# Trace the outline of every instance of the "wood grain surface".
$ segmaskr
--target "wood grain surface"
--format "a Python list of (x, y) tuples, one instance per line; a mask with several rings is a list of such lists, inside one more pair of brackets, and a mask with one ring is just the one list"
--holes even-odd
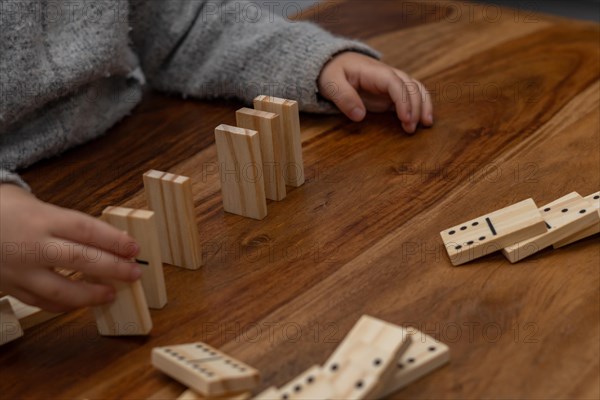
[(216, 161), (213, 130), (219, 123), (234, 124), (239, 103), (190, 101), (149, 93), (135, 113), (99, 139), (28, 169), (23, 175), (41, 199), (98, 216), (107, 205), (145, 208), (141, 174), (152, 168), (192, 177), (195, 209), (205, 264), (197, 272), (165, 266), (169, 303), (163, 310), (152, 310), (154, 329), (148, 338), (99, 338), (90, 310), (69, 313), (25, 332), (25, 337), (0, 349), (0, 398), (175, 398), (185, 389), (150, 366), (152, 347), (197, 341), (206, 342), (261, 370), (262, 387), (280, 386), (314, 364), (322, 364), (359, 317), (365, 313), (397, 324), (412, 325), (450, 346), (451, 363), (392, 396), (399, 399), (466, 398), (599, 398), (600, 307), (599, 236), (556, 250), (547, 249), (513, 266), (498, 253), (460, 267), (452, 267), (438, 234), (443, 229), (531, 197), (544, 205), (574, 190), (585, 196), (600, 188), (600, 30), (598, 25), (466, 3), (382, 1), (331, 2), (301, 15), (335, 32), (364, 40), (382, 52), (385, 61), (426, 82), (435, 102), (435, 126), (407, 136), (392, 114), (369, 115), (363, 123), (353, 123), (341, 116), (301, 115), (306, 184), (290, 189), (284, 202), (269, 202), (269, 214), (262, 222), (223, 213), (218, 175), (212, 167)]

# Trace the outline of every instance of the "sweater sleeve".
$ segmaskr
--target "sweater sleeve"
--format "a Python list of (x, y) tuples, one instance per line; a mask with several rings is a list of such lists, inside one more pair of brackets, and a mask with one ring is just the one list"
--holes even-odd
[(131, 38), (149, 83), (153, 87), (159, 90), (179, 93), (203, 99), (220, 98), (238, 99), (249, 104), (256, 95), (263, 94), (297, 100), (301, 110), (313, 112), (331, 112), (336, 109), (331, 103), (322, 99), (318, 94), (317, 80), (322, 68), (334, 55), (346, 51), (356, 51), (376, 58), (380, 55), (368, 46), (359, 42), (334, 36), (311, 23), (288, 21), (276, 14), (272, 9), (260, 8), (256, 2), (234, 1), (163, 0), (153, 1), (131, 0), (130, 18), (132, 27)]
[(27, 184), (19, 175), (13, 172), (3, 169), (0, 168), (0, 183), (11, 183), (19, 186), (26, 190), (31, 191), (30, 187)]

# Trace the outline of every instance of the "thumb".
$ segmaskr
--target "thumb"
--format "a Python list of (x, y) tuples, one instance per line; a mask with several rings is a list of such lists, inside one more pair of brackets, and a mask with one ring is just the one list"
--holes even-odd
[(322, 96), (331, 101), (349, 118), (353, 121), (358, 122), (363, 120), (366, 114), (366, 109), (364, 104), (355, 88), (347, 80), (342, 70), (334, 74), (328, 74), (328, 76), (322, 76), (320, 80), (320, 91)]

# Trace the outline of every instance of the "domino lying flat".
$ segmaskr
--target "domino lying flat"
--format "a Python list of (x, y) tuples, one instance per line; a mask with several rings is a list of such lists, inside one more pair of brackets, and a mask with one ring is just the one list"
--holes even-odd
[[(271, 387), (256, 396), (254, 400), (312, 400), (335, 399), (372, 399), (385, 397), (413, 382), (449, 361), (449, 350), (447, 346), (413, 328), (406, 329), (365, 316), (355, 326), (327, 362), (325, 367), (313, 366), (303, 373), (279, 389)], [(395, 352), (396, 357), (389, 359), (388, 355)], [(398, 339), (402, 350), (398, 350)]]
[(176, 400), (248, 400), (252, 395), (248, 392), (243, 393), (230, 396), (227, 395), (225, 396), (212, 397), (208, 398), (198, 394), (192, 390), (188, 389), (179, 396)]
[(555, 243), (552, 245), (556, 249), (565, 246), (578, 241), (594, 235), (600, 233), (600, 192), (597, 192), (584, 198), (592, 204), (592, 207), (596, 209), (597, 213), (596, 212), (597, 217), (596, 222), (589, 227), (577, 233)]
[(195, 219), (191, 180), (188, 177), (154, 170), (150, 170), (143, 175), (144, 186), (148, 207), (155, 213), (160, 242), (160, 251), (162, 259), (165, 263), (194, 270), (199, 268), (202, 264), (202, 257), (198, 230)]
[(576, 233), (588, 228), (597, 222), (597, 212), (589, 201), (583, 198), (575, 192), (573, 192), (555, 201), (540, 208), (547, 226), (547, 232), (539, 235), (534, 235), (513, 245), (509, 246), (502, 250), (503, 253), (511, 263), (517, 262)]
[(247, 365), (226, 355), (202, 342), (155, 348), (152, 352), (152, 364), (158, 369), (202, 395), (209, 397), (232, 395), (252, 390), (258, 385), (260, 378), (258, 371)]
[[(359, 320), (324, 365), (324, 370), (335, 376), (351, 376), (352, 378), (340, 378), (344, 382), (355, 382), (350, 386), (361, 391), (352, 394), (351, 398), (366, 398), (375, 397), (382, 392), (384, 383), (395, 373), (395, 362), (408, 348), (411, 339), (404, 329), (369, 316), (364, 315)], [(345, 388), (344, 394), (350, 396), (352, 391)]]
[(397, 369), (394, 376), (387, 383), (383, 398), (405, 387), (436, 369), (449, 362), (450, 354), (448, 346), (421, 332), (413, 328), (409, 328), (411, 339), (411, 343), (408, 349), (400, 358), (396, 365)]
[(502, 249), (513, 244), (536, 235), (544, 234), (547, 230), (545, 223), (540, 212), (532, 199), (528, 199), (513, 205), (445, 230), (440, 233), (452, 264), (456, 266)]
[(13, 310), (9, 300), (5, 297), (0, 300), (0, 345), (6, 344), (23, 336), (23, 330), (19, 321)]
[(61, 313), (52, 313), (30, 305), (26, 304), (11, 296), (4, 296), (1, 300), (5, 299), (9, 301), (14, 312), (23, 330), (26, 330), (61, 315)]

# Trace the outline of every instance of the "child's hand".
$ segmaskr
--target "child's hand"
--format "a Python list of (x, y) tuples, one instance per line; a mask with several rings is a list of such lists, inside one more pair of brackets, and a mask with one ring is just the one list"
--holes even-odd
[(318, 81), (320, 94), (327, 99), (333, 101), (342, 112), (354, 121), (360, 121), (365, 118), (366, 111), (383, 112), (390, 110), (395, 110), (405, 131), (409, 133), (414, 133), (419, 121), (425, 126), (431, 126), (433, 122), (433, 109), (429, 93), (422, 83), (411, 78), (405, 73), (372, 58), (355, 52), (346, 52), (338, 55), (326, 64), (322, 71)]
[(136, 255), (140, 249), (135, 241), (125, 233), (101, 221), (82, 213), (57, 207), (43, 202), (19, 187), (11, 184), (0, 184), (0, 240), (1, 248), (0, 271), (0, 289), (28, 304), (40, 307), (52, 312), (58, 312), (86, 306), (98, 305), (112, 301), (115, 295), (114, 289), (110, 286), (82, 281), (71, 281), (54, 271), (54, 267), (79, 271), (91, 277), (129, 281), (135, 281), (141, 277), (141, 268), (127, 260)]

